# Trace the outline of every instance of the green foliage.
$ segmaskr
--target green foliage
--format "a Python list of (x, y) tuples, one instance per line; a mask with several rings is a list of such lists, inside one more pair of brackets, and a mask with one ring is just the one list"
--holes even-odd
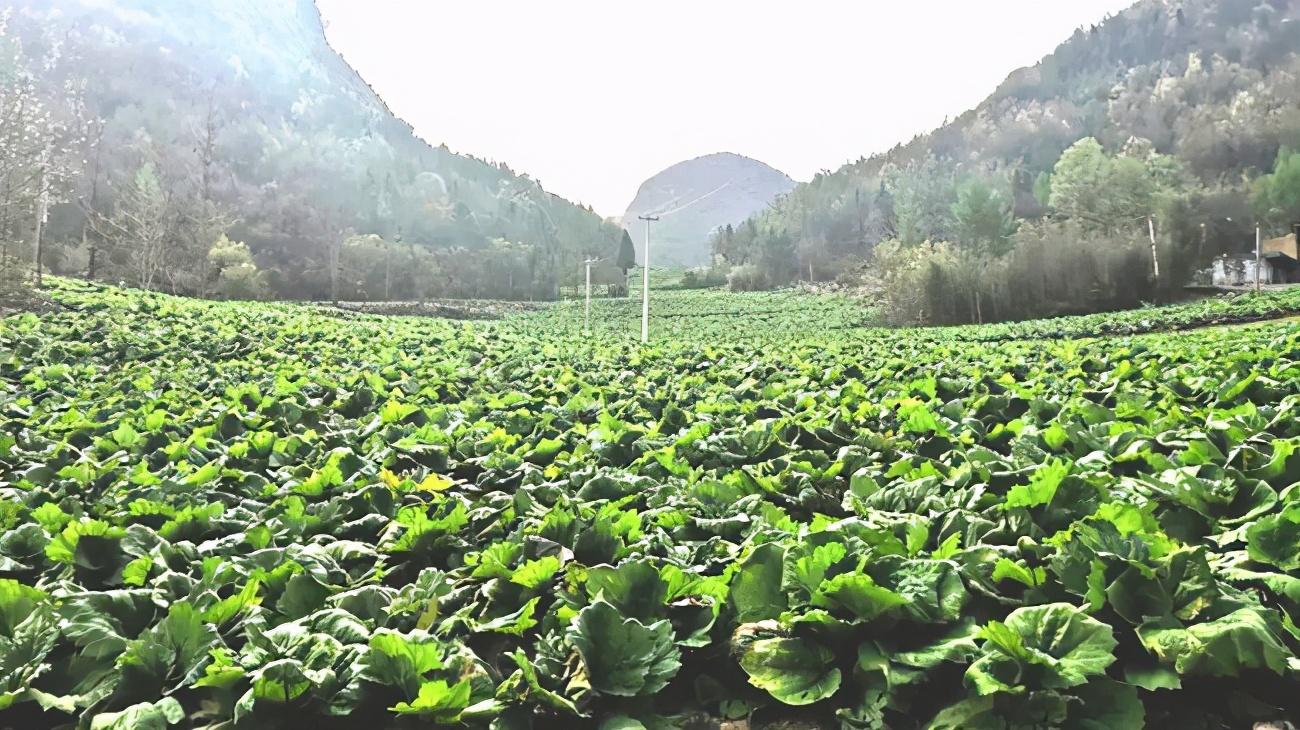
[[(52, 182), (56, 182), (47, 232), (61, 272), (181, 293), (257, 299), (264, 288), (282, 298), (324, 300), (338, 284), (348, 294), (405, 301), (437, 296), (555, 299), (562, 279), (590, 255), (616, 259), (624, 232), (585, 207), (564, 200), (506, 165), (454, 153), (419, 139), (325, 42), (322, 22), (313, 6), (250, 4), (181, 6), (173, 3), (139, 2), (120, 13), (74, 3), (54, 5), (20, 0), (0, 39), (0, 51), (12, 44), (49, 53), (23, 62), (32, 72), (2, 78), (4, 99), (26, 98), (3, 126), (33, 132), (11, 152), (25, 160), (22, 167), (7, 165), (0, 152), (0, 171), (7, 180), (32, 180), (42, 148), (53, 152)], [(247, 245), (264, 278), (241, 266), (229, 269), (224, 282), (204, 276), (208, 251), (223, 233)], [(27, 220), (38, 188), (34, 181), (10, 192), (0, 216), (10, 227), (20, 209)], [(338, 261), (345, 240), (370, 235), (386, 242), (354, 250), (350, 261)]]
[(628, 232), (624, 230), (620, 239), (619, 247), (616, 262), (617, 267), (624, 271), (634, 268), (637, 264), (637, 257), (635, 247)]
[[(1067, 303), (1039, 302), (1002, 307), (999, 317), (1039, 317), (1122, 308), (1174, 294), (1218, 254), (1249, 251), (1256, 215), (1281, 234), (1299, 220), (1290, 168), (1261, 179), (1252, 197), (1249, 182), (1274, 169), (1279, 148), (1298, 148), (1295, 77), (1300, 70), (1293, 29), (1294, 6), (1257, 0), (1189, 0), (1175, 4), (1144, 0), (1070, 37), (1038, 64), (1013, 71), (984, 101), (932, 131), (803, 183), (748, 221), (715, 235), (713, 250), (731, 265), (747, 264), (775, 231), (792, 237), (800, 276), (821, 281), (846, 277), (872, 286), (889, 277), (890, 241), (962, 244), (952, 208), (958, 197), (954, 183), (973, 173), (997, 181), (1022, 228), (1069, 216), (1075, 228), (1061, 238), (1121, 239), (1135, 248), (1146, 234), (1145, 217), (1156, 214), (1163, 280), (1152, 295), (1129, 295), (1131, 280), (1112, 286), (1102, 273), (1079, 284), (1077, 290), (1100, 289), (1091, 297), (1070, 290)], [(971, 322), (990, 319), (987, 303), (1047, 278), (1049, 291), (1075, 272), (1073, 244), (1063, 252), (1027, 258), (1016, 264), (1025, 274), (1003, 279), (993, 268), (986, 276), (968, 266), (910, 285), (911, 289), (955, 290), (935, 322)], [(1085, 241), (1085, 274), (1097, 259), (1125, 258), (1110, 241)], [(891, 305), (914, 323), (924, 307), (899, 295)], [(1106, 262), (1104, 268), (1141, 270), (1136, 260)], [(1175, 212), (1169, 199), (1190, 199)]]
[(749, 676), (750, 683), (769, 692), (776, 700), (787, 705), (808, 705), (831, 697), (841, 686), (841, 671), (833, 666), (834, 653), (826, 648), (797, 639), (783, 638), (759, 639), (749, 644), (739, 663)]
[[(915, 245), (928, 241), (947, 241), (954, 232), (959, 202), (953, 172), (936, 158), (930, 157), (920, 162), (886, 172), (884, 179), (892, 198), (898, 237), (904, 244)], [(962, 206), (963, 214), (971, 214)], [(968, 220), (967, 227), (974, 221)]]
[(732, 267), (726, 277), (728, 289), (734, 292), (759, 291), (769, 289), (770, 285), (768, 277), (758, 265), (752, 264), (745, 264)]
[(969, 257), (980, 259), (1000, 257), (1009, 251), (1017, 225), (1012, 214), (1011, 206), (1001, 193), (983, 180), (969, 179), (957, 187), (957, 200), (952, 205), (951, 213), (954, 221), (955, 239)]
[(1137, 228), (1153, 215), (1159, 198), (1179, 193), (1184, 183), (1184, 175), (1177, 160), (1156, 154), (1140, 145), (1114, 156), (1106, 153), (1096, 139), (1084, 138), (1065, 151), (1052, 171), (1049, 204), (1058, 212), (1082, 223), (1085, 229), (1106, 232)]
[(1113, 651), (1117, 644), (1110, 627), (1069, 604), (1050, 604), (1041, 606), (1018, 608), (1009, 615), (1005, 622), (992, 622), (982, 630), (983, 653), (968, 669), (966, 678), (979, 695), (1041, 689), (1063, 689), (1085, 684), (1090, 677), (1101, 675), (1115, 659)]
[(207, 254), (208, 260), (217, 278), (215, 292), (223, 298), (248, 300), (265, 298), (269, 292), (264, 273), (258, 270), (246, 243), (232, 241), (224, 235), (212, 247)]
[(1277, 233), (1289, 233), (1292, 226), (1300, 222), (1300, 152), (1285, 148), (1281, 148), (1271, 174), (1260, 177), (1256, 182), (1253, 191), (1252, 203), (1258, 218), (1266, 222)]
[(637, 302), (599, 301), (594, 336), (580, 332), (566, 303), (492, 322), (328, 315), (309, 305), (209, 302), (54, 280), (60, 311), (0, 320), (0, 485), (7, 497), (0, 521), (0, 702), (8, 717), (91, 727), (470, 726), (670, 727), (689, 718), (833, 717), (848, 727), (1234, 727), (1286, 719), (1293, 709), (1300, 575), (1295, 559), (1300, 330), (1291, 322), (1162, 334), (1161, 330), (1300, 312), (1300, 293), (1280, 292), (1114, 314), (978, 327), (890, 330), (867, 327), (870, 311), (846, 298), (793, 293), (666, 292), (657, 300), (652, 343), (640, 345)]
[(673, 644), (671, 627), (665, 619), (646, 625), (633, 618), (626, 618), (610, 604), (601, 600), (596, 600), (580, 612), (575, 621), (572, 641), (582, 659), (592, 688), (600, 693), (619, 696), (651, 695), (664, 688), (680, 668), (680, 652)]

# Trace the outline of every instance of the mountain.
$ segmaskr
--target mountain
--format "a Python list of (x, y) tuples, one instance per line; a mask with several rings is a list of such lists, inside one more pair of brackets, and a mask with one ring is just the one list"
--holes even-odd
[(651, 177), (642, 184), (622, 219), (640, 250), (644, 243), (644, 228), (637, 216), (652, 215), (662, 218), (651, 230), (652, 265), (673, 265), (698, 266), (710, 261), (709, 237), (719, 229), (740, 223), (791, 190), (796, 184), (789, 176), (759, 161), (731, 153), (716, 153), (675, 164)]
[[(759, 265), (771, 283), (779, 284), (815, 266), (817, 278), (829, 278), (872, 257), (877, 244), (893, 239), (951, 241), (958, 237), (951, 213), (963, 180), (982, 179), (1010, 201), (1014, 218), (1031, 222), (1063, 216), (1052, 204), (1054, 169), (1067, 148), (1094, 137), (1106, 154), (1165, 161), (1186, 175), (1197, 192), (1189, 207), (1197, 219), (1170, 218), (1159, 231), (1188, 227), (1202, 257), (1252, 238), (1255, 213), (1267, 218), (1269, 211), (1252, 211), (1254, 181), (1272, 170), (1281, 149), (1300, 149), (1300, 0), (1143, 0), (1123, 11), (1077, 32), (1036, 65), (1014, 71), (985, 101), (940, 127), (886, 152), (859, 159), (798, 187), (727, 236), (715, 237), (714, 246), (731, 266)], [(1124, 233), (1145, 238), (1147, 229), (1144, 215)], [(1285, 229), (1284, 212), (1265, 221)]]
[[(126, 242), (114, 246), (112, 221), (141, 197), (161, 208), (162, 240), (180, 241), (160, 264), (172, 289), (199, 291), (206, 252), (219, 232), (246, 243), (279, 296), (321, 297), (342, 278), (346, 295), (373, 296), (379, 281), (389, 294), (395, 286), (408, 295), (546, 297), (585, 255), (615, 255), (623, 232), (591, 211), (546, 192), (538, 182), (504, 165), (458, 154), (420, 139), (327, 43), (320, 12), (309, 0), (16, 0), (0, 47), (18, 40), (46, 94), (88, 131), (74, 140), (84, 164), (70, 174), (48, 230), (60, 246), (51, 260), (54, 267), (116, 279), (140, 268), (142, 254)], [(376, 246), (348, 243), (364, 236), (384, 247), (382, 272), (371, 255)], [(195, 249), (185, 261), (182, 248)]]

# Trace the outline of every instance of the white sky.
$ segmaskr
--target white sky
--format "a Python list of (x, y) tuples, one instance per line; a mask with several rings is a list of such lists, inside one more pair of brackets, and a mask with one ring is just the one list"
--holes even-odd
[(907, 140), (978, 104), (1016, 67), (1033, 64), (1073, 32), (1131, 4), (1129, 0), (516, 0), (317, 0), (327, 23), (330, 42), (424, 139), (525, 171), (557, 195), (592, 205), (601, 215), (621, 215), (643, 180), (675, 162), (718, 151), (730, 151), (762, 160), (800, 180)]

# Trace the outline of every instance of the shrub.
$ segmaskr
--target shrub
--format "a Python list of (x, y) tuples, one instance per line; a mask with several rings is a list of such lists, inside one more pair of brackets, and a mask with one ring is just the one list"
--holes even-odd
[(720, 271), (705, 267), (686, 270), (682, 276), (680, 283), (680, 289), (699, 289), (723, 286), (728, 283), (727, 276)]
[(728, 288), (732, 291), (761, 291), (771, 288), (769, 280), (765, 274), (756, 266), (752, 264), (733, 266), (726, 278)]
[(268, 295), (269, 288), (265, 275), (259, 269), (253, 259), (246, 243), (232, 241), (223, 235), (213, 246), (208, 253), (208, 259), (216, 278), (215, 293), (225, 299), (248, 300), (263, 299)]

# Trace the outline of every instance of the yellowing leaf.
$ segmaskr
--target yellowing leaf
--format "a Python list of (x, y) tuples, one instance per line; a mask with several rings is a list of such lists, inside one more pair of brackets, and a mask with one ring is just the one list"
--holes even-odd
[(386, 486), (392, 489), (396, 489), (404, 480), (386, 468), (382, 468), (379, 473), (380, 478)]
[(429, 474), (417, 487), (417, 491), (440, 492), (449, 489), (453, 484), (452, 480), (437, 474)]

